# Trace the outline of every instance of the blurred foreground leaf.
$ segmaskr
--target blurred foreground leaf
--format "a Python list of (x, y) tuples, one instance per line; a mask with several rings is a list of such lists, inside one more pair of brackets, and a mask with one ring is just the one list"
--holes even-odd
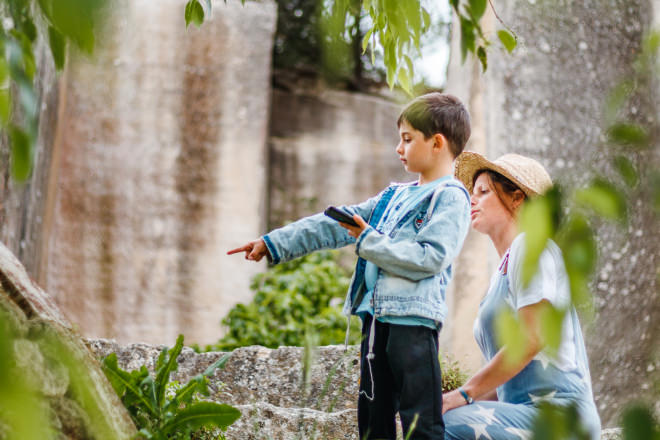
[(660, 427), (658, 423), (654, 418), (650, 409), (641, 405), (633, 405), (625, 410), (622, 417), (623, 437), (624, 440), (660, 440)]
[(525, 335), (525, 329), (523, 325), (517, 318), (516, 314), (510, 308), (503, 308), (498, 313), (495, 319), (495, 327), (498, 344), (501, 346), (506, 346), (506, 362), (510, 364), (516, 364), (522, 359), (525, 353), (527, 341)]
[(611, 183), (601, 178), (597, 178), (587, 188), (576, 191), (575, 196), (577, 203), (590, 209), (600, 216), (608, 219), (621, 221), (626, 219), (627, 202), (623, 193)]
[(644, 148), (648, 146), (649, 140), (648, 134), (645, 128), (637, 124), (629, 123), (618, 123), (611, 126), (608, 131), (608, 137), (611, 142), (622, 145), (640, 148)]
[(521, 231), (525, 233), (525, 251), (522, 266), (522, 277), (523, 285), (527, 286), (536, 272), (540, 256), (547, 245), (549, 239), (554, 236), (561, 197), (558, 188), (556, 187), (543, 196), (534, 198), (526, 202), (523, 206), (520, 214), (519, 221)]

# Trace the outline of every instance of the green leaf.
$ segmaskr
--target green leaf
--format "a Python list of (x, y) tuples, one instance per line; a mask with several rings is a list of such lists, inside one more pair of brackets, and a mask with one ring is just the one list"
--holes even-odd
[(92, 54), (95, 46), (95, 38), (94, 31), (98, 20), (106, 6), (107, 0), (40, 0), (40, 5), (49, 19), (53, 27), (66, 38), (70, 39), (79, 49), (88, 54)]
[(634, 90), (634, 82), (631, 80), (625, 80), (620, 83), (609, 92), (606, 102), (605, 109), (605, 120), (607, 124), (613, 124), (624, 105), (631, 95)]
[(214, 373), (216, 369), (222, 369), (226, 364), (230, 358), (232, 353), (226, 353), (219, 359), (211, 365), (203, 372), (203, 376), (210, 376)]
[(624, 180), (627, 185), (634, 188), (639, 182), (639, 176), (637, 171), (635, 167), (631, 161), (627, 157), (623, 156), (617, 156), (614, 160), (614, 165), (617, 170)]
[(498, 345), (502, 346), (506, 346), (505, 355), (505, 362), (509, 364), (517, 364), (522, 358), (526, 350), (526, 345), (525, 332), (520, 321), (517, 318), (512, 310), (508, 308), (502, 308), (497, 314), (495, 318), (495, 332)]
[(431, 19), (430, 15), (426, 9), (422, 8), (423, 29), (423, 32), (427, 31), (430, 27), (431, 23)]
[(588, 282), (597, 262), (597, 250), (594, 231), (583, 216), (575, 213), (563, 226), (557, 235), (558, 244), (562, 251), (571, 290), (571, 298), (574, 305), (591, 310), (591, 297)]
[(488, 0), (469, 0), (469, 4), (472, 15), (474, 20), (477, 21), (482, 17), (486, 10)]
[(640, 125), (629, 123), (618, 123), (611, 126), (608, 130), (608, 136), (610, 141), (621, 145), (640, 147), (647, 147), (649, 144), (649, 137), (647, 131)]
[(168, 360), (156, 371), (156, 394), (157, 392), (156, 401), (159, 408), (163, 405), (167, 383), (169, 382), (170, 374), (178, 368), (177, 358), (182, 351), (184, 338), (181, 333), (178, 337), (174, 347), (170, 349), (166, 358)]
[(510, 53), (514, 50), (517, 45), (516, 39), (509, 31), (505, 30), (499, 30), (497, 33), (499, 39), (507, 51)]
[(374, 28), (373, 27), (369, 29), (365, 35), (362, 41), (362, 52), (365, 53), (370, 41)]
[(562, 336), (562, 326), (566, 311), (564, 310), (558, 309), (551, 305), (542, 308), (540, 319), (541, 324), (542, 338), (545, 344), (545, 349), (553, 356), (557, 356)]
[(134, 398), (141, 403), (142, 407), (154, 416), (157, 416), (156, 410), (145, 396), (141, 389), (135, 384), (131, 375), (118, 366), (116, 354), (113, 353), (103, 359), (102, 363), (103, 371), (117, 393), (121, 398), (124, 393), (128, 393)]
[(0, 89), (0, 123), (3, 127), (6, 126), (10, 119), (11, 113), (11, 98), (9, 89)]
[(477, 56), (481, 63), (483, 72), (486, 72), (488, 65), (487, 58), (487, 54), (485, 49), (483, 46), (479, 46), (477, 50)]
[(654, 418), (650, 409), (644, 406), (637, 404), (626, 409), (623, 415), (623, 440), (644, 440), (642, 439), (656, 440), (660, 439), (660, 431), (658, 423)]
[(525, 232), (525, 246), (524, 255), (522, 263), (522, 281), (524, 286), (527, 286), (536, 273), (540, 256), (547, 245), (548, 239), (554, 235), (552, 198), (546, 197), (539, 197), (530, 200), (524, 204), (520, 213), (520, 226), (522, 231)]
[(575, 196), (576, 202), (592, 210), (599, 215), (606, 218), (616, 220), (624, 220), (626, 217), (627, 205), (625, 197), (623, 193), (611, 183), (601, 178), (594, 180), (587, 188), (576, 191)]
[(49, 25), (48, 31), (49, 39), (49, 43), (54, 62), (57, 70), (60, 71), (63, 69), (65, 63), (66, 51), (66, 41), (62, 35), (56, 29)]
[(475, 42), (476, 40), (474, 27), (473, 23), (469, 20), (461, 16), (460, 18), (461, 40), (461, 50), (462, 60), (465, 61), (468, 52), (475, 52)]
[(185, 13), (186, 29), (191, 22), (198, 27), (200, 27), (204, 20), (204, 11), (202, 6), (198, 0), (189, 0), (185, 8)]
[(7, 88), (9, 85), (9, 67), (5, 58), (4, 57), (0, 57), (0, 88)]
[(412, 96), (412, 92), (409, 72), (405, 69), (401, 68), (398, 73), (398, 81), (401, 86), (401, 87), (407, 94)]
[(21, 182), (25, 180), (29, 177), (32, 167), (32, 156), (33, 142), (30, 136), (24, 130), (17, 126), (12, 124), (9, 128), (9, 132), (11, 143), (12, 153), (11, 157), (12, 165), (11, 164), (12, 175), (15, 180)]
[(171, 434), (179, 430), (194, 430), (203, 427), (215, 426), (221, 428), (225, 428), (229, 426), (239, 418), (241, 414), (239, 410), (229, 405), (210, 402), (200, 402), (188, 406), (177, 413), (172, 420), (165, 425), (161, 431), (165, 434)]

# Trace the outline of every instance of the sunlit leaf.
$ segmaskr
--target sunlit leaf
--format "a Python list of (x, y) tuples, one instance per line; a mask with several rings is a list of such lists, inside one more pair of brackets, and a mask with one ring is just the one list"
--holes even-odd
[(516, 39), (509, 31), (505, 30), (498, 30), (497, 34), (500, 41), (508, 52), (510, 53), (514, 50), (517, 45)]
[(510, 364), (518, 363), (524, 356), (526, 349), (526, 343), (525, 332), (522, 324), (511, 309), (504, 308), (500, 310), (495, 319), (495, 324), (496, 338), (499, 346), (506, 346), (506, 362)]
[(627, 185), (631, 187), (635, 187), (639, 181), (639, 177), (636, 169), (632, 162), (628, 158), (624, 156), (617, 156), (614, 160), (614, 165), (617, 170), (624, 180)]
[(185, 14), (186, 28), (192, 23), (199, 27), (203, 23), (204, 19), (204, 10), (202, 6), (198, 0), (189, 0), (185, 8)]
[(626, 217), (627, 203), (624, 195), (621, 191), (608, 181), (600, 178), (593, 181), (587, 188), (576, 191), (575, 196), (576, 202), (592, 210), (599, 215), (603, 217), (615, 220), (624, 220)]
[(9, 128), (9, 133), (11, 141), (12, 152), (11, 159), (12, 164), (11, 167), (13, 178), (18, 181), (24, 181), (29, 177), (32, 165), (32, 139), (24, 130), (17, 126), (12, 124)]
[(611, 126), (608, 130), (608, 136), (610, 141), (617, 144), (638, 147), (646, 147), (649, 143), (649, 137), (645, 128), (639, 125), (630, 123), (618, 123)]
[(66, 50), (66, 41), (62, 35), (56, 29), (49, 25), (48, 31), (49, 39), (49, 43), (54, 62), (57, 70), (62, 70), (64, 66), (65, 62)]
[(524, 286), (528, 285), (536, 272), (539, 259), (549, 240), (554, 235), (553, 214), (556, 208), (552, 206), (554, 202), (552, 198), (548, 197), (538, 197), (528, 201), (524, 204), (520, 213), (520, 228), (525, 234), (525, 250), (522, 265), (522, 281)]
[(488, 66), (486, 50), (483, 46), (479, 46), (477, 50), (477, 56), (481, 63), (483, 72), (486, 72)]
[(367, 51), (366, 50), (369, 44), (371, 36), (372, 36), (374, 28), (370, 28), (365, 35), (362, 41), (362, 51), (363, 53)]
[(398, 73), (398, 79), (399, 83), (404, 91), (410, 95), (412, 95), (412, 91), (411, 87), (410, 76), (409, 72), (405, 69), (401, 68)]
[(469, 4), (471, 12), (476, 22), (482, 17), (486, 10), (488, 0), (469, 0), (468, 4)]
[(562, 324), (566, 311), (564, 310), (558, 309), (551, 305), (547, 305), (541, 309), (541, 314), (540, 318), (543, 342), (546, 344), (545, 348), (551, 355), (556, 356), (558, 352), (561, 341), (562, 333)]

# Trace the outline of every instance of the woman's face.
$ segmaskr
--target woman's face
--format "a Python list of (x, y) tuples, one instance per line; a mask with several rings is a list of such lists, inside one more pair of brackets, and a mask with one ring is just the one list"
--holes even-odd
[[(508, 223), (514, 220), (512, 215), (500, 199), (492, 186), (493, 184), (486, 173), (481, 173), (477, 178), (475, 182), (471, 199), (471, 224), (474, 229), (485, 234), (491, 235), (501, 229)], [(507, 198), (506, 193), (503, 197)]]

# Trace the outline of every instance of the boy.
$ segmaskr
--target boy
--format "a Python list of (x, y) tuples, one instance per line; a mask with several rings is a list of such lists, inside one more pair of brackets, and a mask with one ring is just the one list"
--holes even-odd
[(360, 439), (396, 439), (395, 414), (399, 412), (405, 436), (417, 414), (418, 420), (411, 439), (443, 439), (441, 372), (438, 360), (437, 345), (438, 332), (446, 315), (445, 290), (451, 276), (451, 264), (461, 248), (469, 227), (470, 205), (468, 192), (452, 175), (453, 160), (461, 153), (471, 132), (468, 112), (457, 98), (446, 94), (430, 93), (413, 100), (402, 112), (398, 120), (400, 139), (396, 151), (406, 170), (418, 174), (418, 181), (407, 184), (392, 184), (377, 196), (357, 205), (340, 207), (353, 217), (358, 226), (338, 222), (322, 214), (316, 214), (275, 230), (228, 253), (245, 252), (245, 259), (258, 261), (266, 255), (275, 265), (323, 248), (339, 248), (355, 242), (358, 261), (344, 306), (344, 313), (358, 315), (362, 318), (361, 375), (358, 403), (358, 422)]

